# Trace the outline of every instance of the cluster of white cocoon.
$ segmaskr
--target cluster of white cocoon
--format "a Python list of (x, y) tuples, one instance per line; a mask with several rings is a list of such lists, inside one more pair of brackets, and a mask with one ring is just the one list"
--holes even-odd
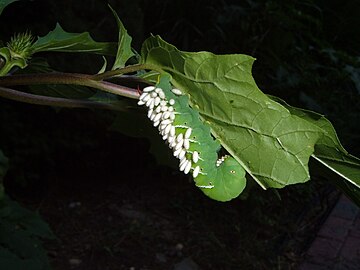
[(228, 155), (225, 155), (220, 158), (218, 160), (217, 158), (216, 165), (218, 168), (225, 160), (225, 159), (229, 157)]
[[(148, 109), (148, 117), (153, 123), (154, 127), (157, 127), (163, 139), (173, 151), (174, 156), (180, 160), (179, 169), (187, 174), (192, 170), (193, 177), (196, 178), (201, 173), (200, 168), (196, 163), (199, 161), (200, 157), (198, 151), (189, 151), (190, 143), (195, 142), (190, 139), (192, 131), (190, 127), (175, 125), (173, 124), (177, 114), (181, 112), (176, 112), (173, 106), (175, 103), (174, 99), (167, 100), (164, 91), (160, 88), (150, 86), (143, 89), (143, 92), (139, 98), (138, 105), (145, 105)], [(171, 89), (172, 92), (177, 95), (183, 95), (180, 89)]]

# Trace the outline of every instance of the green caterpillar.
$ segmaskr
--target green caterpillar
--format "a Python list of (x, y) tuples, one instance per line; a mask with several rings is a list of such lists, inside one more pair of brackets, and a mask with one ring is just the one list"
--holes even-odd
[(144, 105), (148, 108), (148, 116), (169, 146), (173, 150), (174, 156), (180, 160), (179, 169), (186, 174), (192, 172), (195, 183), (206, 195), (213, 199), (220, 201), (227, 201), (236, 197), (242, 192), (246, 185), (245, 172), (241, 165), (232, 157), (226, 155), (220, 158), (218, 157), (218, 153), (221, 148), (220, 143), (211, 136), (209, 126), (204, 124), (200, 119), (199, 113), (190, 107), (188, 101), (188, 96), (182, 94), (181, 90), (177, 89), (173, 89), (170, 83), (170, 75), (164, 74), (160, 76), (158, 85), (144, 88), (137, 104)]

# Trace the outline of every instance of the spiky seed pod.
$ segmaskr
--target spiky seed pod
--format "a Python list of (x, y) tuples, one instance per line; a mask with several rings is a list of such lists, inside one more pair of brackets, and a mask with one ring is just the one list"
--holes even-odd
[(29, 31), (24, 33), (19, 33), (14, 35), (7, 44), (8, 49), (10, 50), (11, 56), (13, 59), (20, 58), (27, 60), (31, 58), (32, 52), (32, 46), (34, 42), (34, 38)]

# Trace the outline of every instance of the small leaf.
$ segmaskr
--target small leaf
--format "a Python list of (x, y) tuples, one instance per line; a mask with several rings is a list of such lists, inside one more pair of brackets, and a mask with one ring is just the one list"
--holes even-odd
[(102, 73), (106, 71), (107, 63), (107, 59), (103, 56), (104, 63), (102, 67), (99, 71), (98, 74)]
[(116, 44), (107, 42), (97, 42), (92, 39), (88, 32), (78, 33), (69, 33), (63, 30), (59, 24), (57, 24), (54, 30), (49, 32), (46, 36), (41, 37), (34, 43), (32, 47), (33, 53), (45, 51), (70, 52), (77, 52), (92, 53), (104, 55), (115, 55), (116, 51)]
[(131, 45), (131, 43), (132, 39), (130, 35), (128, 35), (127, 31), (118, 16), (115, 10), (114, 10), (109, 6), (112, 12), (116, 19), (119, 31), (118, 40), (118, 45), (115, 62), (112, 68), (112, 70), (124, 67), (128, 59), (135, 55), (132, 50)]
[(39, 238), (43, 238), (54, 239), (54, 236), (47, 224), (35, 213), (22, 207), (17, 203), (5, 196), (0, 205), (0, 269), (41, 269), (46, 270), (51, 268), (45, 251)]
[(6, 196), (2, 206), (0, 206), (0, 215), (1, 219), (11, 223), (19, 225), (23, 229), (25, 230), (33, 236), (37, 236), (43, 238), (54, 239), (54, 235), (51, 230), (47, 223), (45, 223), (38, 214), (21, 206), (20, 204), (12, 200), (7, 197)]
[(0, 15), (1, 15), (5, 7), (12, 3), (16, 1), (19, 1), (17, 0), (0, 0)]

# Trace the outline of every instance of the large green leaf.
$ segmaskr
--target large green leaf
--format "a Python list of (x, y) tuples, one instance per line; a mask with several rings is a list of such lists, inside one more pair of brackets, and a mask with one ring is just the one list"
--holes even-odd
[(251, 70), (254, 59), (249, 56), (236, 54), (232, 55), (217, 55), (207, 52), (192, 53), (179, 51), (173, 46), (165, 42), (158, 37), (152, 37), (144, 42), (142, 49), (142, 60), (149, 69), (170, 73), (173, 78), (172, 83), (190, 96), (191, 105), (199, 110), (201, 115), (210, 125), (214, 136), (219, 139), (224, 148), (238, 160), (252, 177), (264, 188), (271, 187), (279, 188), (291, 184), (304, 182), (310, 179), (308, 165), (309, 158), (313, 154), (315, 144), (321, 136), (322, 132), (320, 128), (293, 114), (287, 108), (272, 100), (259, 90), (251, 74)]
[(10, 4), (16, 1), (19, 1), (17, 0), (0, 0), (0, 16), (2, 12), (5, 7)]
[(315, 146), (315, 151), (312, 157), (317, 161), (352, 184), (360, 188), (360, 159), (349, 154), (342, 146), (338, 138), (335, 130), (330, 121), (320, 114), (310, 111), (293, 107), (287, 104), (282, 100), (275, 97), (270, 97), (274, 100), (280, 103), (289, 110), (292, 114), (297, 116), (318, 127), (322, 130), (321, 136)]
[(124, 67), (127, 60), (133, 56), (134, 56), (131, 46), (132, 37), (129, 35), (123, 24), (119, 18), (115, 10), (114, 10), (109, 6), (113, 14), (116, 19), (119, 31), (118, 38), (118, 47), (114, 64), (112, 68), (112, 70)]
[(116, 55), (116, 44), (107, 42), (97, 42), (92, 39), (88, 32), (78, 33), (69, 33), (63, 30), (59, 24), (57, 24), (54, 30), (49, 32), (48, 34), (40, 38), (34, 43), (32, 47), (33, 53), (44, 51), (72, 52), (77, 52), (92, 53), (104, 55)]
[(318, 162), (316, 173), (321, 174), (331, 181), (347, 194), (350, 197), (360, 206), (360, 159), (349, 154), (342, 146), (338, 138), (335, 130), (330, 121), (320, 114), (310, 111), (293, 107), (289, 105), (284, 101), (276, 97), (270, 97), (274, 100), (280, 103), (288, 109), (292, 114), (302, 118), (317, 127), (321, 128), (322, 134), (315, 146), (315, 151), (312, 156), (316, 162)]

